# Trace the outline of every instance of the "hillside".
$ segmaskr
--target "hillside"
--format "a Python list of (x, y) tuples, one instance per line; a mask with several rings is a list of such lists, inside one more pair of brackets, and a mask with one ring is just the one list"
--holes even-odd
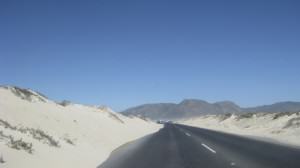
[(246, 112), (299, 112), (300, 110), (300, 102), (294, 102), (289, 101), (285, 102), (280, 102), (269, 105), (257, 106), (258, 107), (243, 108), (242, 110)]
[(300, 134), (300, 112), (279, 112), (275, 113), (256, 113), (234, 114), (225, 114), (200, 116), (195, 118), (179, 120), (178, 122), (182, 124), (215, 130), (248, 136), (264, 140), (282, 143), (290, 145), (295, 145), (300, 147), (300, 140), (299, 142)]
[(74, 168), (91, 167), (95, 167), (107, 158), (111, 151), (117, 147), (127, 142), (158, 130), (159, 126), (150, 122), (137, 118), (129, 118), (114, 112), (106, 107), (94, 107), (70, 103), (57, 103), (49, 99), (45, 96), (29, 89), (23, 89), (16, 87), (7, 86), (5, 87), (0, 87), (0, 167), (16, 168), (23, 167), (39, 168), (42, 167), (70, 167)]
[(240, 112), (240, 110), (239, 106), (238, 106), (232, 102), (227, 101), (221, 102), (217, 102), (212, 104), (202, 100), (191, 99), (188, 99), (184, 100), (178, 104), (167, 103), (151, 104), (147, 104), (131, 108), (126, 110), (121, 113), (127, 115), (139, 116), (149, 118), (155, 120), (162, 119), (173, 120), (171, 119), (189, 118), (196, 117), (200, 115), (211, 114), (222, 114), (230, 112)]
[(201, 100), (193, 99), (187, 99), (177, 104), (173, 103), (167, 103), (147, 104), (131, 108), (124, 111), (121, 113), (130, 116), (136, 116), (145, 117), (154, 120), (173, 120), (189, 118), (198, 117), (203, 115), (212, 114), (220, 114), (233, 113), (240, 114), (238, 113), (257, 112), (296, 112), (300, 111), (300, 102), (282, 102), (269, 105), (260, 106), (247, 108), (243, 108), (230, 101), (226, 101), (213, 103), (209, 103), (205, 101)]

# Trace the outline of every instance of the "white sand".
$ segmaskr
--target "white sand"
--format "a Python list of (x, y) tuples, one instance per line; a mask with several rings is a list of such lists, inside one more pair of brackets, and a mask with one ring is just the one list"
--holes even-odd
[[(247, 115), (233, 115), (226, 118), (225, 115), (210, 115), (184, 120), (179, 121), (179, 123), (199, 127), (211, 129), (226, 132), (243, 135), (256, 137), (281, 143), (293, 145), (300, 146), (300, 112), (296, 113), (289, 114), (283, 113), (260, 113), (254, 114), (247, 117)], [(278, 118), (274, 116), (281, 114)]]
[[(47, 102), (44, 102), (37, 98), (40, 95), (33, 96), (31, 101), (24, 100), (12, 93), (12, 88), (6, 88), (0, 87), (0, 119), (7, 122), (12, 126), (28, 128), (39, 129), (51, 136), (59, 143), (60, 147), (54, 147), (47, 144), (45, 140), (38, 140), (29, 133), (22, 133), (18, 130), (6, 128), (0, 122), (0, 131), (6, 136), (12, 136), (14, 140), (22, 139), (24, 142), (32, 143), (33, 153), (31, 154), (23, 150), (12, 149), (9, 145), (9, 139), (0, 136), (0, 157), (3, 156), (5, 163), (0, 163), (0, 167), (17, 168), (23, 167), (38, 168), (54, 168), (69, 168), (96, 167), (107, 158), (112, 150), (125, 143), (156, 131), (162, 126), (136, 118), (129, 118), (113, 112), (107, 108), (98, 108), (75, 104), (69, 105), (65, 107), (57, 104), (50, 100), (42, 98)], [(67, 143), (65, 139), (71, 140), (75, 145)]]

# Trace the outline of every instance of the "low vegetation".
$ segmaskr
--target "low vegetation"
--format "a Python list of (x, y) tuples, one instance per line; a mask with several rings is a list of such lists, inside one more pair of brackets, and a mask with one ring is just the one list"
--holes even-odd
[(74, 141), (69, 138), (64, 138), (65, 142), (71, 145), (75, 145), (75, 143), (73, 142)]
[(113, 120), (114, 119), (119, 122), (123, 124), (124, 124), (124, 121), (122, 120), (116, 115), (112, 113), (109, 113), (109, 118), (110, 116)]
[(18, 150), (23, 150), (31, 154), (33, 153), (33, 147), (32, 143), (26, 142), (21, 139), (15, 140), (13, 136), (4, 134), (3, 131), (0, 131), (0, 139), (4, 140), (5, 142), (6, 140), (7, 146), (9, 146), (11, 148)]
[[(52, 147), (60, 147), (59, 141), (54, 139), (54, 138), (42, 130), (41, 129), (37, 129), (24, 127), (19, 127), (11, 125), (10, 123), (4, 120), (0, 119), (0, 126), (3, 126), (4, 128), (19, 132), (23, 134), (27, 134), (31, 136), (31, 137)], [(9, 147), (15, 147), (13, 148), (18, 149), (22, 148), (27, 150), (28, 148), (28, 151), (31, 146), (32, 148), (32, 145), (23, 143), (23, 141), (21, 140), (16, 140), (16, 141), (11, 137), (4, 135), (2, 131), (1, 130), (0, 135), (3, 137), (9, 138), (12, 145), (12, 146)]]
[(0, 157), (0, 164), (1, 164), (5, 163), (5, 159), (4, 161), (2, 154)]
[(10, 141), (8, 145), (9, 146), (14, 149), (21, 150), (23, 150), (31, 154), (33, 153), (33, 147), (32, 143), (26, 142), (21, 139), (15, 140), (10, 136)]
[(245, 113), (243, 114), (237, 115), (237, 120), (244, 119), (251, 118), (256, 114), (254, 113)]
[(296, 117), (298, 118), (293, 118), (289, 120), (285, 126), (283, 127), (284, 129), (289, 128), (299, 128), (300, 126), (300, 117)]
[(273, 118), (273, 120), (275, 120), (281, 117), (285, 116), (289, 116), (295, 114), (299, 115), (299, 113), (293, 112), (282, 112), (280, 113), (276, 113)]
[(2, 125), (4, 128), (8, 128), (12, 130), (16, 130), (18, 128), (15, 126), (13, 126), (6, 121), (1, 119), (0, 120), (0, 127)]
[(47, 99), (47, 97), (39, 93), (35, 93), (27, 89), (23, 89), (18, 87), (12, 87), (11, 91), (18, 97), (19, 97), (24, 100), (30, 101), (34, 100), (31, 98), (36, 97), (39, 101), (44, 102), (46, 101), (43, 99)]
[(219, 116), (219, 121), (221, 122), (231, 117), (233, 114), (229, 113), (222, 115)]
[(65, 107), (73, 103), (71, 103), (71, 102), (67, 100), (63, 100), (62, 102), (58, 102), (58, 104)]

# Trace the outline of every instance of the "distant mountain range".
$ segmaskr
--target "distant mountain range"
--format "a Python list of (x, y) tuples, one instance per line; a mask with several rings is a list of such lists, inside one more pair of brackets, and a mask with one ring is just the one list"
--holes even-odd
[(258, 112), (300, 112), (300, 102), (281, 102), (273, 104), (247, 108), (243, 108), (239, 106), (233, 102), (229, 101), (218, 102), (214, 103), (209, 103), (205, 101), (201, 100), (193, 99), (186, 99), (179, 103), (180, 104), (170, 103), (147, 104), (127, 109), (121, 113), (125, 115), (130, 115), (143, 117), (148, 118), (153, 120), (157, 120), (161, 119), (168, 120), (177, 119), (190, 118), (208, 114), (218, 114), (235, 113)]

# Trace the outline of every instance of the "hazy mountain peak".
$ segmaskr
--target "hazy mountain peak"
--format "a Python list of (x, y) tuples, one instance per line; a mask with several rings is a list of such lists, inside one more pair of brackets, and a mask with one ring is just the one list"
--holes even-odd
[(180, 105), (184, 105), (199, 104), (207, 104), (209, 103), (203, 100), (195, 99), (185, 99), (178, 104)]
[(214, 103), (215, 104), (232, 104), (236, 105), (234, 102), (227, 100), (223, 101), (219, 101)]
[(164, 106), (161, 106), (161, 103), (148, 105), (143, 105), (136, 107), (128, 109), (123, 113), (129, 115), (134, 115), (147, 117), (151, 119), (168, 119), (189, 118), (206, 114), (221, 114), (230, 112), (234, 113), (236, 112), (240, 112), (240, 110), (239, 106), (238, 106), (232, 102), (227, 101), (214, 104), (208, 103), (207, 101), (196, 99), (185, 99), (178, 104), (164, 104)]
[(279, 102), (269, 105), (255, 106), (257, 107), (244, 108), (243, 110), (247, 112), (299, 112), (300, 110), (300, 102), (286, 101), (282, 102)]
[(240, 108), (240, 106), (235, 103), (231, 101), (221, 101), (213, 103), (216, 105), (223, 106), (223, 107), (226, 106), (230, 106), (238, 108)]
[(131, 108), (124, 111), (124, 115), (134, 115), (141, 116), (156, 120), (159, 119), (174, 119), (191, 118), (203, 115), (210, 114), (220, 114), (233, 113), (254, 112), (296, 112), (300, 111), (300, 102), (289, 102), (291, 101), (275, 103), (271, 105), (267, 105), (250, 108), (242, 108), (233, 102), (231, 101), (222, 101), (214, 103), (209, 103), (205, 101), (201, 100), (193, 99), (186, 99), (178, 104), (164, 104), (164, 106), (161, 106), (161, 103), (148, 105), (143, 105)]

